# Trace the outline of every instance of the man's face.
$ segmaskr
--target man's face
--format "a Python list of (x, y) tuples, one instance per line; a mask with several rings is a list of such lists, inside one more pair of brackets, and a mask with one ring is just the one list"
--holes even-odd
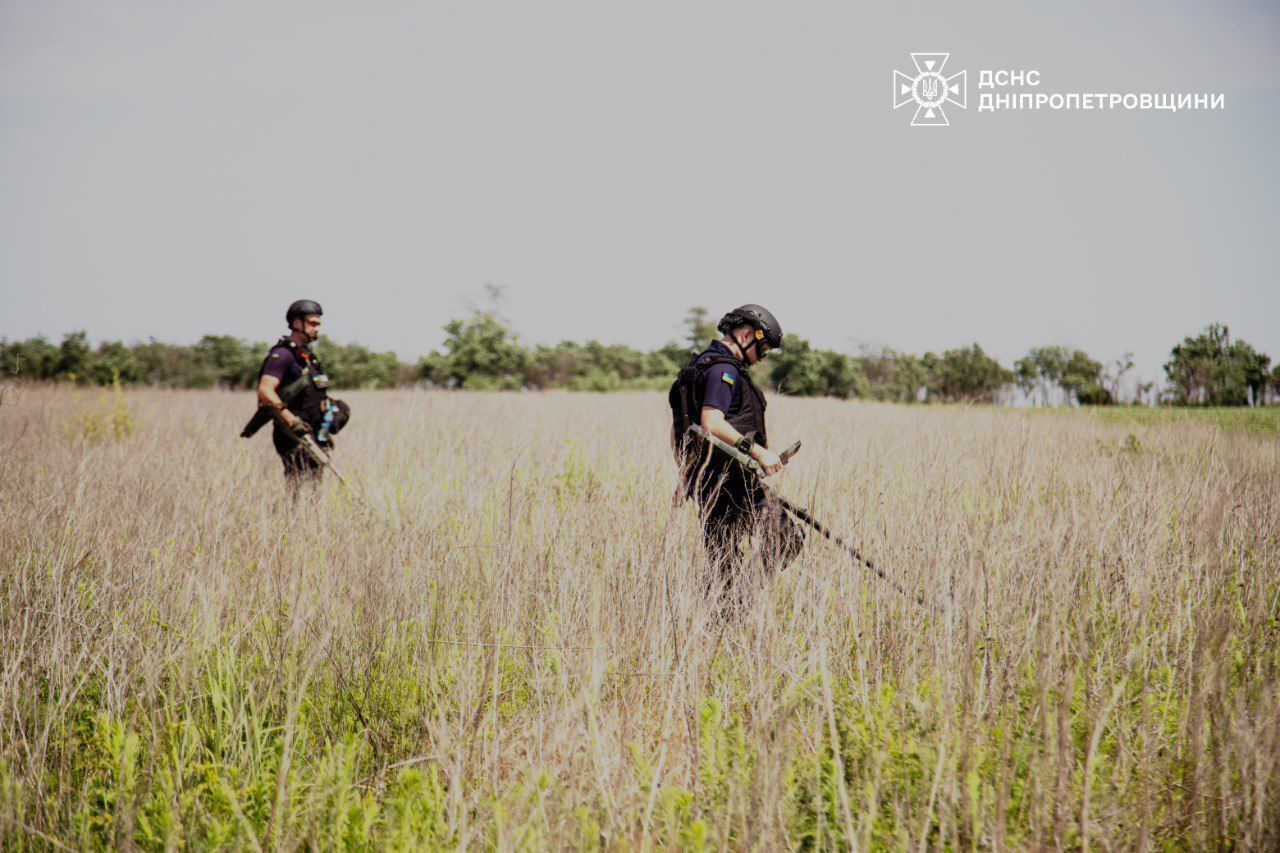
[(295, 328), (301, 332), (310, 344), (314, 342), (319, 338), (321, 323), (321, 315), (317, 314), (309, 314), (295, 320)]

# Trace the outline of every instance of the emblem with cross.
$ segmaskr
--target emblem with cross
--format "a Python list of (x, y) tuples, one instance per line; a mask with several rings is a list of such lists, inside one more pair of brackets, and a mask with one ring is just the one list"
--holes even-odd
[(949, 77), (943, 75), (943, 69), (949, 57), (949, 53), (911, 53), (917, 72), (914, 77), (895, 70), (894, 81), (893, 109), (896, 109), (909, 103), (915, 103), (917, 107), (911, 126), (947, 126), (949, 122), (943, 109), (945, 103), (949, 102), (966, 109), (966, 91), (967, 71), (961, 71)]

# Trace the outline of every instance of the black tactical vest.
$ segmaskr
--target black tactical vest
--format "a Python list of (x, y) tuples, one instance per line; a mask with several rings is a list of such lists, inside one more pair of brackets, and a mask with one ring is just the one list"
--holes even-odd
[[(282, 346), (288, 347), (294, 354), (303, 371), (300, 378), (301, 384), (295, 393), (289, 394), (293, 389), (288, 386), (281, 386), (278, 390), (285, 402), (287, 409), (301, 419), (314, 430), (318, 428), (323, 417), (323, 405), (327, 397), (328, 380), (318, 356), (308, 348), (301, 347), (291, 336), (284, 336), (271, 349)], [(264, 360), (259, 372), (260, 379), (270, 358), (270, 352)], [(317, 383), (318, 376), (322, 384)]]
[(711, 448), (688, 432), (689, 425), (701, 422), (702, 401), (698, 393), (699, 381), (710, 368), (718, 364), (728, 364), (736, 367), (740, 386), (739, 409), (726, 421), (743, 435), (750, 436), (755, 443), (767, 447), (765, 412), (767, 404), (763, 394), (752, 380), (742, 360), (709, 347), (694, 357), (679, 373), (669, 392), (669, 403), (672, 409), (673, 433), (677, 461), (681, 468), (682, 478), (693, 488), (693, 472), (708, 462), (707, 469), (722, 469), (729, 459), (724, 453), (718, 453), (708, 457)]

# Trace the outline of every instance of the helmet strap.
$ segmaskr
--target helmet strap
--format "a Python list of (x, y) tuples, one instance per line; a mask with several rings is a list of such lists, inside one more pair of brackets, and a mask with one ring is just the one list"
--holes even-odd
[(296, 324), (303, 318), (299, 317), (290, 323), (290, 337), (297, 343), (302, 346), (308, 346), (311, 342), (303, 327)]
[(750, 362), (747, 357), (748, 353), (752, 352), (757, 346), (759, 339), (755, 336), (754, 329), (752, 329), (751, 338), (750, 342), (744, 346), (734, 338), (735, 342), (742, 353), (744, 363), (750, 366)]

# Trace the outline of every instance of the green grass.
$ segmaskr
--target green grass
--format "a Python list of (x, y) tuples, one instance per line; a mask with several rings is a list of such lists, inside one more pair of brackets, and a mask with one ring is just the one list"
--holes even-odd
[(1280, 435), (1280, 406), (1260, 407), (1168, 407), (1114, 406), (1093, 408), (1087, 410), (1103, 423), (1148, 426), (1179, 422), (1208, 423), (1227, 431), (1242, 431), (1266, 435)]

